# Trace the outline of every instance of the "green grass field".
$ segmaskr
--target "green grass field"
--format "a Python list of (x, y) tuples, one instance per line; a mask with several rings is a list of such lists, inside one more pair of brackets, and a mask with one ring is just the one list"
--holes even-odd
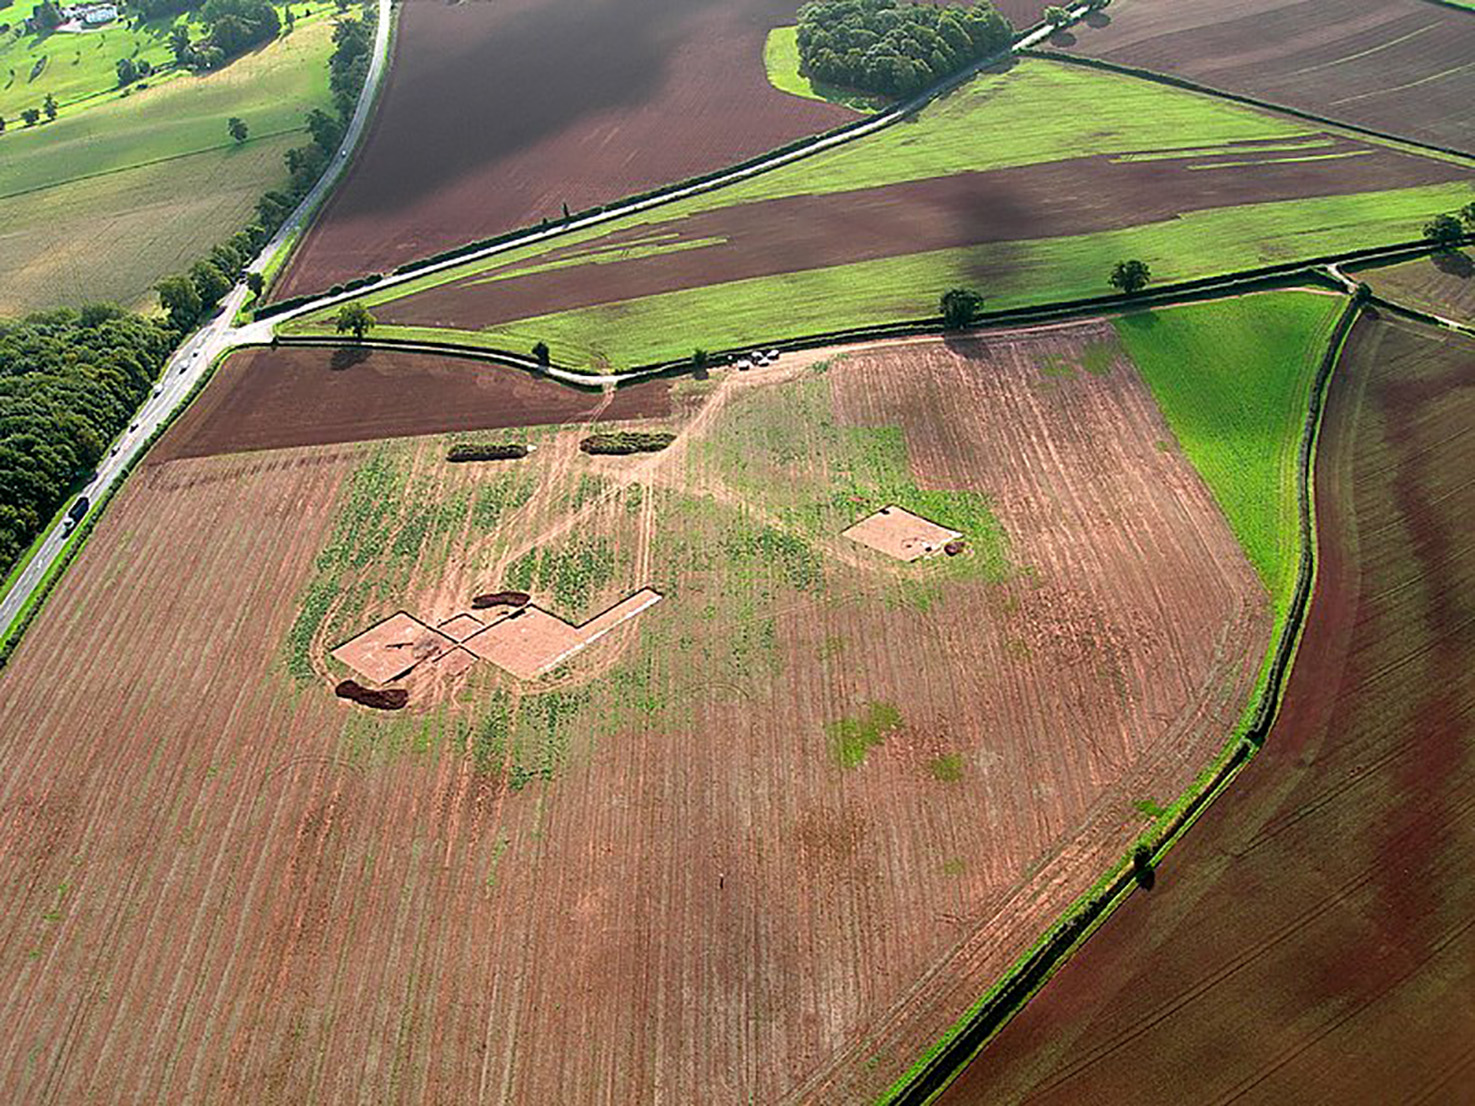
[(1140, 312), (1119, 318), (1115, 326), (1128, 352), (1146, 380), (1184, 452), (1206, 482), (1271, 595), (1278, 621), (1285, 614), (1295, 586), (1299, 561), (1296, 470), (1297, 455), (1315, 375), (1345, 301), (1342, 297), (1308, 292), (1280, 292)]
[[(8, 131), (0, 140), (0, 223), (8, 232), (0, 237), (0, 314), (14, 314), (49, 305), (107, 298), (132, 307), (145, 302), (156, 279), (192, 261), (246, 222), (260, 193), (286, 183), (282, 153), (303, 141), (303, 116), (309, 108), (329, 103), (327, 57), (331, 49), (331, 24), (316, 18), (274, 43), (207, 77), (186, 76), (67, 116), (45, 126)], [(241, 116), (252, 130), (250, 139), (238, 147), (225, 132), (227, 118)]]
[[(134, 29), (126, 17), (99, 29), (81, 33), (15, 34), (15, 30), (37, 5), (35, 0), (24, 0), (0, 11), (0, 23), (10, 23), (12, 30), (0, 36), (0, 114), (11, 127), (21, 127), (20, 112), (29, 107), (41, 108), (48, 92), (56, 98), (62, 118), (118, 97), (116, 63), (121, 58), (147, 62), (156, 69), (174, 63), (168, 40), (175, 24), (187, 25), (193, 38), (203, 37), (202, 24), (189, 13), (150, 21)], [(152, 86), (187, 77), (188, 73), (165, 70), (143, 80)], [(293, 8), (300, 28), (309, 22), (304, 14), (312, 5), (299, 3)], [(321, 3), (310, 21), (325, 22), (333, 8)], [(279, 17), (287, 5), (277, 4)]]
[(769, 82), (779, 90), (799, 97), (827, 102), (866, 112), (878, 111), (885, 103), (884, 99), (846, 90), (821, 82), (817, 83), (800, 74), (797, 40), (797, 25), (771, 29), (765, 43), (764, 64)]
[[(931, 316), (943, 289), (961, 284), (978, 287), (993, 310), (1107, 293), (1106, 277), (1114, 261), (1133, 256), (1148, 262), (1158, 282), (1196, 278), (1414, 237), (1429, 213), (1459, 206), (1475, 197), (1471, 184), (1454, 184), (1197, 210), (1169, 220), (1119, 230), (947, 249), (735, 281), (534, 317), (482, 330), (380, 326), (380, 336), (452, 340), (475, 346), (521, 350), (545, 340), (561, 364), (608, 370), (684, 357), (696, 346), (721, 350), (836, 329)], [(988, 74), (926, 110), (918, 120), (737, 185), (557, 239), (553, 246), (530, 246), (364, 295), (371, 307), (455, 280), (509, 280), (542, 268), (618, 264), (623, 258), (604, 242), (609, 235), (660, 222), (663, 230), (633, 244), (631, 256), (723, 247), (720, 238), (682, 239), (679, 220), (685, 215), (775, 197), (874, 186), (969, 170), (997, 169), (1096, 154), (1141, 158), (1173, 150), (1215, 150), (1232, 141), (1259, 140), (1268, 153), (1304, 146), (1316, 157), (1321, 133), (1216, 100), (1118, 76), (1028, 59), (1005, 72)], [(287, 333), (320, 333), (332, 328), (325, 314), (287, 325)], [(576, 252), (540, 262), (551, 248)]]

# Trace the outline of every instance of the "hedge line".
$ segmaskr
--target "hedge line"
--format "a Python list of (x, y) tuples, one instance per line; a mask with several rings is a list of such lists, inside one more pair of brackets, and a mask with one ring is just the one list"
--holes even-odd
[[(1301, 558), (1296, 587), (1263, 693), (1252, 718), (1230, 756), (1186, 804), (1150, 846), (1154, 860), (1189, 826), (1266, 738), (1279, 710), (1282, 687), (1299, 642), (1310, 601), (1316, 566), (1315, 531), (1312, 515), (1314, 453), (1319, 434), (1327, 385), (1361, 305), (1351, 297), (1335, 326), (1316, 375), (1298, 454), (1297, 470)], [(1098, 925), (1135, 882), (1130, 855), (1118, 864), (1107, 885), (1051, 931), (1002, 983), (949, 1032), (928, 1056), (889, 1090), (883, 1101), (908, 1106), (924, 1104), (947, 1084), (1050, 976), (1076, 946)]]

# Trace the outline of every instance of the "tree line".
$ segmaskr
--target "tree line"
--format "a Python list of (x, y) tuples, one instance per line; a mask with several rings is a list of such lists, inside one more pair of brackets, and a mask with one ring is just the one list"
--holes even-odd
[[(373, 31), (362, 19), (339, 19), (333, 30), (334, 49), (328, 61), (335, 113), (313, 108), (305, 117), (311, 143), (287, 150), (284, 157), (290, 180), (284, 189), (268, 191), (256, 203), (255, 220), (195, 263), (187, 272), (166, 277), (155, 286), (172, 327), (185, 332), (216, 306), (235, 284), (246, 264), (261, 250), (317, 181), (334, 155), (365, 79), (372, 50)], [(233, 116), (226, 122), (229, 135), (238, 142), (243, 141), (249, 129), (247, 122)], [(253, 292), (259, 294), (264, 290), (260, 273), (246, 276)]]
[(67, 308), (31, 315), (13, 323), (0, 320), (0, 572), (7, 572), (65, 500), (73, 485), (97, 466), (112, 439), (127, 426), (180, 337), (163, 323), (127, 313), (112, 305), (94, 305), (78, 310)]
[(911, 96), (929, 85), (1003, 49), (1012, 40), (1013, 26), (986, 1), (966, 7), (940, 6), (896, 0), (818, 0), (800, 8), (797, 35), (801, 74), (811, 79), (886, 96)]

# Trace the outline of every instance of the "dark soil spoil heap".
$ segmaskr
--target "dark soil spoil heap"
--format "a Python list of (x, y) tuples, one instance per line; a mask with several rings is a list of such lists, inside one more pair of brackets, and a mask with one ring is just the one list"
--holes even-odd
[(409, 694), (407, 690), (398, 688), (378, 689), (369, 689), (350, 679), (340, 682), (334, 690), (337, 696), (370, 708), (381, 710), (401, 710), (408, 704)]
[(530, 601), (530, 595), (524, 592), (516, 591), (503, 591), (492, 593), (487, 593), (475, 596), (471, 603), (472, 609), (486, 609), (498, 606), (525, 607)]

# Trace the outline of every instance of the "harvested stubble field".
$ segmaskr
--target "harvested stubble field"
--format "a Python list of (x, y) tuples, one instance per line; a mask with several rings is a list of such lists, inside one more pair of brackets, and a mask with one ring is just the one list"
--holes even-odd
[(671, 0), (505, 0), (496, 4), (409, 0), (401, 9), (394, 58), (376, 117), (352, 168), (294, 257), (277, 291), (283, 296), (309, 292), (475, 239), (561, 215), (564, 203), (576, 211), (719, 168), (857, 117), (846, 109), (785, 94), (768, 84), (762, 59), (769, 28), (793, 20), (793, 0), (696, 1)]
[(943, 1100), (952, 1103), (1181, 1102), (1188, 1086), (1195, 1100), (1318, 1103), (1460, 1101), (1475, 1031), (1475, 878), (1468, 860), (1475, 848), (1475, 680), (1471, 676), (1475, 541), (1468, 520), (1475, 508), (1475, 342), (1395, 319), (1366, 317), (1357, 324), (1331, 386), (1316, 475), (1321, 557), (1317, 590), (1280, 719), (1261, 753), (1167, 858), (1151, 895), (1134, 894), (971, 1066)]
[[(917, 121), (760, 178), (545, 244), (478, 261), (365, 295), (387, 335), (429, 337), (514, 350), (545, 340), (561, 363), (621, 368), (685, 356), (695, 344), (716, 348), (933, 314), (940, 289), (959, 284), (983, 288), (993, 309), (1103, 294), (1111, 265), (1125, 255), (1145, 259), (1158, 280), (1185, 279), (1409, 238), (1429, 213), (1475, 196), (1475, 175), (1465, 166), (1341, 136), (1146, 82), (1031, 60), (983, 77), (924, 111)], [(1043, 103), (1071, 125), (1018, 128), (1016, 119)], [(328, 312), (287, 324), (290, 332), (325, 333), (333, 326)], [(979, 143), (976, 135), (998, 131), (999, 143)], [(1089, 116), (1094, 128), (1083, 135), (1075, 121)]]
[(1369, 284), (1376, 293), (1392, 301), (1460, 322), (1475, 324), (1475, 252), (1467, 249), (1422, 258), (1390, 266), (1355, 271), (1356, 278)]
[[(913, 342), (676, 386), (673, 414), (644, 428), (682, 431), (669, 450), (635, 457), (586, 457), (576, 445), (589, 426), (528, 429), (539, 448), (511, 469), (446, 464), (444, 438), (172, 460), (140, 469), (0, 679), (5, 910), (0, 937), (17, 962), (0, 987), (11, 1022), (0, 1048), (0, 1090), (12, 1102), (38, 1098), (468, 1101), (682, 1101), (855, 1101), (883, 1089), (1147, 824), (1140, 803), (1169, 801), (1215, 756), (1244, 705), (1269, 634), (1266, 593), (1109, 326), (1093, 323), (966, 342)], [(648, 585), (665, 598), (542, 679), (518, 682), (487, 664), (409, 684), (408, 710), (373, 712), (335, 699), (331, 646), (398, 608), (438, 625), (489, 588), (516, 589), (574, 621)], [(890, 502), (967, 534), (968, 553), (906, 566), (839, 537), (846, 525)], [(57, 657), (86, 657), (60, 681)]]
[(466, 358), (381, 350), (309, 348), (251, 349), (232, 355), (221, 367), (207, 389), (160, 445), (158, 457), (173, 458), (462, 431), (470, 431), (581, 421), (598, 412), (602, 420), (620, 420), (658, 416), (670, 412), (669, 383), (654, 381), (619, 389), (610, 394), (581, 392), (520, 371)]
[(1066, 42), (1052, 44), (1112, 62), (1184, 77), (1213, 88), (1252, 96), (1326, 117), (1450, 148), (1475, 152), (1475, 119), (1467, 108), (1475, 92), (1475, 16), (1421, 0), (1339, 0), (1333, 12), (1316, 0), (1134, 0), (1114, 6), (1096, 26), (1079, 25)]

